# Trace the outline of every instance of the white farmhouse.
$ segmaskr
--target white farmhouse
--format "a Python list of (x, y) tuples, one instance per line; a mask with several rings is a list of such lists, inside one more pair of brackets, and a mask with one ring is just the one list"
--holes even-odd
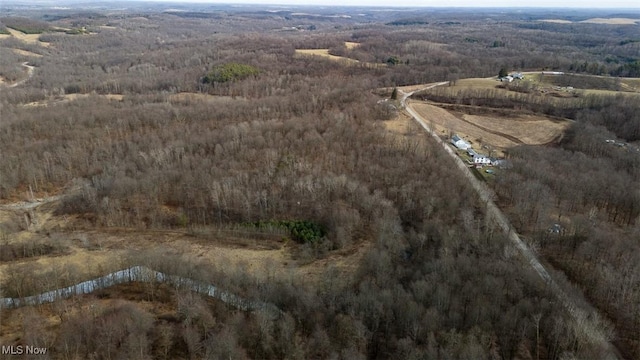
[(490, 158), (487, 157), (482, 155), (476, 154), (473, 158), (473, 163), (477, 166), (491, 165), (491, 161)]

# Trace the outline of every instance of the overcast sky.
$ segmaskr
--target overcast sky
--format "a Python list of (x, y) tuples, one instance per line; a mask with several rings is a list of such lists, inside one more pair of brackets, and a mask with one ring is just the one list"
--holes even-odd
[(640, 0), (608, 0), (604, 1), (600, 0), (522, 0), (518, 1), (510, 0), (221, 0), (217, 1), (207, 0), (171, 0), (170, 2), (208, 3), (275, 4), (316, 5), (336, 5), (359, 6), (409, 6), (432, 7), (529, 7), (544, 8), (548, 7), (563, 8), (631, 8), (640, 10)]

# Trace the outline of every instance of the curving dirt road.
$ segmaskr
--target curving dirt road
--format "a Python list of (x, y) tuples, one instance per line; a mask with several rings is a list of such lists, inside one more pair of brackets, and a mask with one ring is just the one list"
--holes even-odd
[(29, 201), (22, 201), (4, 204), (0, 204), (0, 210), (30, 210), (45, 204), (61, 200), (65, 197), (70, 196), (76, 194), (81, 191), (84, 186), (88, 184), (88, 180), (78, 179), (74, 179), (64, 187), (59, 195), (45, 197), (43, 198), (34, 198)]
[(478, 128), (489, 133), (502, 137), (514, 142), (515, 143), (520, 145), (525, 144), (523, 141), (516, 137), (505, 133), (494, 130), (488, 128), (472, 122), (467, 120), (463, 118), (460, 118), (460, 120), (468, 124)]
[[(575, 300), (569, 297), (565, 292), (554, 280), (536, 256), (515, 231), (507, 218), (494, 202), (495, 193), (475, 177), (467, 166), (451, 147), (429, 128), (426, 121), (412, 108), (408, 98), (418, 90), (407, 93), (401, 92), (401, 105), (417, 123), (429, 133), (444, 149), (453, 159), (455, 163), (471, 184), (478, 194), (481, 200), (486, 203), (487, 211), (487, 216), (492, 217), (497, 224), (503, 231), (531, 266), (545, 282), (580, 326), (586, 328), (585, 333), (589, 333), (591, 341), (601, 345), (605, 352), (606, 359), (618, 359), (622, 357), (617, 349), (611, 343), (608, 335), (603, 332), (602, 327), (598, 324), (599, 318), (596, 310), (590, 306), (577, 307)], [(419, 90), (424, 90), (447, 84), (449, 82), (441, 82), (429, 85)], [(585, 300), (581, 303), (588, 304)]]
[(13, 84), (6, 86), (9, 88), (13, 88), (18, 86), (24, 83), (32, 77), (34, 72), (34, 66), (28, 65), (28, 62), (24, 62), (20, 65), (22, 66), (26, 68), (27, 68), (27, 78), (20, 80)]

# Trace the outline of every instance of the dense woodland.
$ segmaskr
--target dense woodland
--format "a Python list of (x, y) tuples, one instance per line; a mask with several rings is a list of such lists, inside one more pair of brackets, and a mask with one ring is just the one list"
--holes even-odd
[[(56, 204), (55, 215), (77, 219), (75, 226), (85, 229), (119, 228), (198, 231), (203, 229), (301, 222), (318, 231), (322, 238), (296, 244), (296, 256), (311, 262), (358, 243), (373, 244), (349, 282), (329, 275), (318, 285), (291, 278), (257, 283), (237, 268), (231, 275), (221, 267), (180, 256), (171, 259), (153, 253), (133, 254), (118, 265), (145, 264), (160, 270), (214, 283), (247, 297), (273, 303), (284, 312), (280, 318), (241, 311), (182, 289), (121, 285), (123, 298), (112, 306), (63, 311), (64, 303), (50, 306), (62, 315), (54, 333), (43, 327), (38, 307), (28, 311), (22, 343), (49, 347), (52, 358), (141, 358), (374, 359), (469, 358), (542, 359), (603, 358), (604, 349), (598, 339), (613, 340), (623, 357), (640, 357), (640, 183), (640, 155), (633, 150), (640, 138), (639, 102), (636, 97), (592, 95), (567, 99), (543, 98), (525, 93), (506, 97), (500, 92), (450, 94), (436, 89), (420, 96), (432, 102), (538, 112), (576, 120), (560, 143), (544, 147), (520, 147), (508, 150), (513, 167), (494, 183), (498, 201), (513, 223), (556, 270), (557, 279), (567, 292), (583, 293), (601, 313), (599, 333), (590, 333), (570, 314), (485, 215), (485, 207), (449, 157), (425, 134), (406, 137), (391, 134), (383, 125), (389, 114), (372, 90), (383, 87), (496, 75), (501, 67), (517, 70), (553, 70), (632, 76), (638, 60), (640, 32), (638, 26), (542, 23), (519, 16), (488, 13), (428, 12), (408, 20), (403, 12), (373, 12), (365, 19), (294, 15), (290, 12), (250, 12), (223, 10), (181, 13), (142, 12), (134, 14), (20, 13), (34, 22), (1, 20), (3, 25), (85, 27), (92, 35), (48, 31), (39, 36), (49, 47), (0, 38), (0, 77), (11, 83), (26, 77), (25, 62), (35, 67), (33, 77), (15, 88), (0, 87), (0, 198), (4, 203), (24, 199), (30, 191), (44, 197), (81, 183), (81, 191)], [(71, 272), (39, 270), (43, 281), (35, 280), (33, 264), (15, 264), (2, 287), (4, 296), (23, 296), (80, 281)], [(29, 252), (2, 243), (2, 262), (57, 253), (57, 245), (31, 244)], [(352, 65), (295, 54), (297, 48), (329, 48), (331, 53), (383, 66)], [(163, 316), (137, 305), (139, 299), (161, 302), (173, 311)], [(554, 222), (564, 226), (561, 235), (547, 231)], [(622, 148), (606, 142), (607, 138), (632, 143)], [(28, 56), (10, 49), (23, 49), (44, 57)], [(348, 50), (343, 41), (360, 42), (360, 46)], [(47, 107), (29, 103), (50, 101)], [(71, 102), (62, 95), (79, 95)]]

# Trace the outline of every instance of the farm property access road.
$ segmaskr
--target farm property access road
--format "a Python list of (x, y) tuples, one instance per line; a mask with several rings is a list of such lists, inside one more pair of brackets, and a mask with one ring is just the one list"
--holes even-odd
[(535, 254), (525, 243), (515, 231), (507, 218), (494, 202), (495, 193), (475, 177), (467, 166), (451, 147), (438, 136), (435, 132), (431, 130), (422, 116), (412, 108), (408, 98), (417, 91), (429, 89), (448, 84), (448, 82), (440, 82), (406, 93), (399, 89), (401, 97), (401, 105), (417, 123), (429, 133), (444, 149), (453, 159), (456, 164), (471, 184), (487, 207), (487, 216), (491, 216), (530, 265), (545, 282), (572, 316), (579, 326), (586, 328), (585, 333), (590, 334), (591, 341), (601, 344), (605, 352), (606, 359), (618, 359), (622, 358), (617, 348), (612, 344), (600, 325), (597, 311), (584, 300), (582, 307), (578, 307), (575, 300), (568, 296), (565, 292), (556, 282), (540, 262)]

